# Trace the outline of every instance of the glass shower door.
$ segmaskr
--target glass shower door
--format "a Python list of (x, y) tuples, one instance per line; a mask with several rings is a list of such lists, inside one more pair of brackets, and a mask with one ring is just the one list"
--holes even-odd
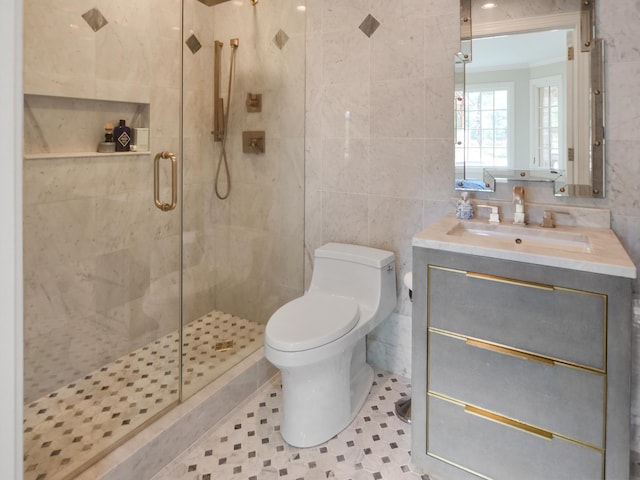
[[(278, 307), (303, 294), (304, 234), (304, 157), (305, 55), (305, 2), (285, 0), (253, 1), (246, 0), (232, 1), (184, 0), (184, 127), (183, 312), (183, 398), (190, 396), (261, 348), (263, 344), (265, 324)], [(224, 119), (222, 128), (214, 122), (216, 109)], [(251, 148), (252, 139), (258, 142)]]
[[(24, 311), (24, 418), (24, 468), (26, 480), (71, 478), (179, 401), (180, 389), (181, 215), (179, 175), (181, 150), (181, 2), (172, 0), (143, 0), (135, 2), (98, 2), (62, 0), (45, 6), (36, 0), (24, 0)], [(123, 118), (134, 149), (119, 151), (109, 134)]]

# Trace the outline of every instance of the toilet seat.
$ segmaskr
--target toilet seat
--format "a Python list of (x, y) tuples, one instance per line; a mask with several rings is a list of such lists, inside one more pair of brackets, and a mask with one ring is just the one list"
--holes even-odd
[(284, 305), (273, 314), (267, 324), (265, 332), (265, 341), (274, 349), (284, 351), (300, 351), (307, 350), (324, 345), (342, 336), (351, 330), (359, 320), (359, 310), (357, 302), (350, 298), (316, 292), (298, 298)]

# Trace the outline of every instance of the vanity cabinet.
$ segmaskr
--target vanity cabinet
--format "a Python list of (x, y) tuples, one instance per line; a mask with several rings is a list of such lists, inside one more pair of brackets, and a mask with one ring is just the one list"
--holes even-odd
[(413, 255), (412, 461), (426, 473), (442, 480), (494, 479), (499, 480), (596, 479), (625, 480), (629, 478), (631, 278), (414, 246)]

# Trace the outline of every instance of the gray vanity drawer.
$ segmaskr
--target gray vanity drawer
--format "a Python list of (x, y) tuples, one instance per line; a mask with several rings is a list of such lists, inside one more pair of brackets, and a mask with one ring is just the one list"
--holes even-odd
[(488, 478), (498, 480), (538, 480), (543, 479), (566, 480), (591, 480), (603, 478), (603, 455), (600, 451), (579, 445), (556, 437), (546, 438), (524, 430), (516, 423), (512, 426), (506, 425), (500, 417), (486, 418), (487, 412), (471, 412), (462, 405), (429, 395), (428, 399), (429, 409), (427, 440), (427, 454), (434, 457)]
[(437, 267), (429, 265), (428, 296), (429, 301), (428, 318), (429, 327), (483, 340), (606, 372), (606, 360), (605, 341), (607, 300), (605, 295), (526, 282), (503, 277), (497, 277)]
[(523, 422), (599, 448), (604, 448), (605, 388), (606, 376), (579, 368), (565, 366), (531, 356), (527, 359), (513, 356), (519, 352), (488, 350), (495, 347), (490, 345), (430, 332), (428, 350), (429, 362), (428, 391), (517, 419)]

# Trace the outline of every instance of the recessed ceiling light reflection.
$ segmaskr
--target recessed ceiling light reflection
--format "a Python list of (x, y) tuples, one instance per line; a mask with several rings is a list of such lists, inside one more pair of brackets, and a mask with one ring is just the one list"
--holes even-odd
[(492, 9), (497, 7), (497, 4), (492, 2), (486, 2), (488, 3), (484, 3), (481, 7), (483, 9)]

